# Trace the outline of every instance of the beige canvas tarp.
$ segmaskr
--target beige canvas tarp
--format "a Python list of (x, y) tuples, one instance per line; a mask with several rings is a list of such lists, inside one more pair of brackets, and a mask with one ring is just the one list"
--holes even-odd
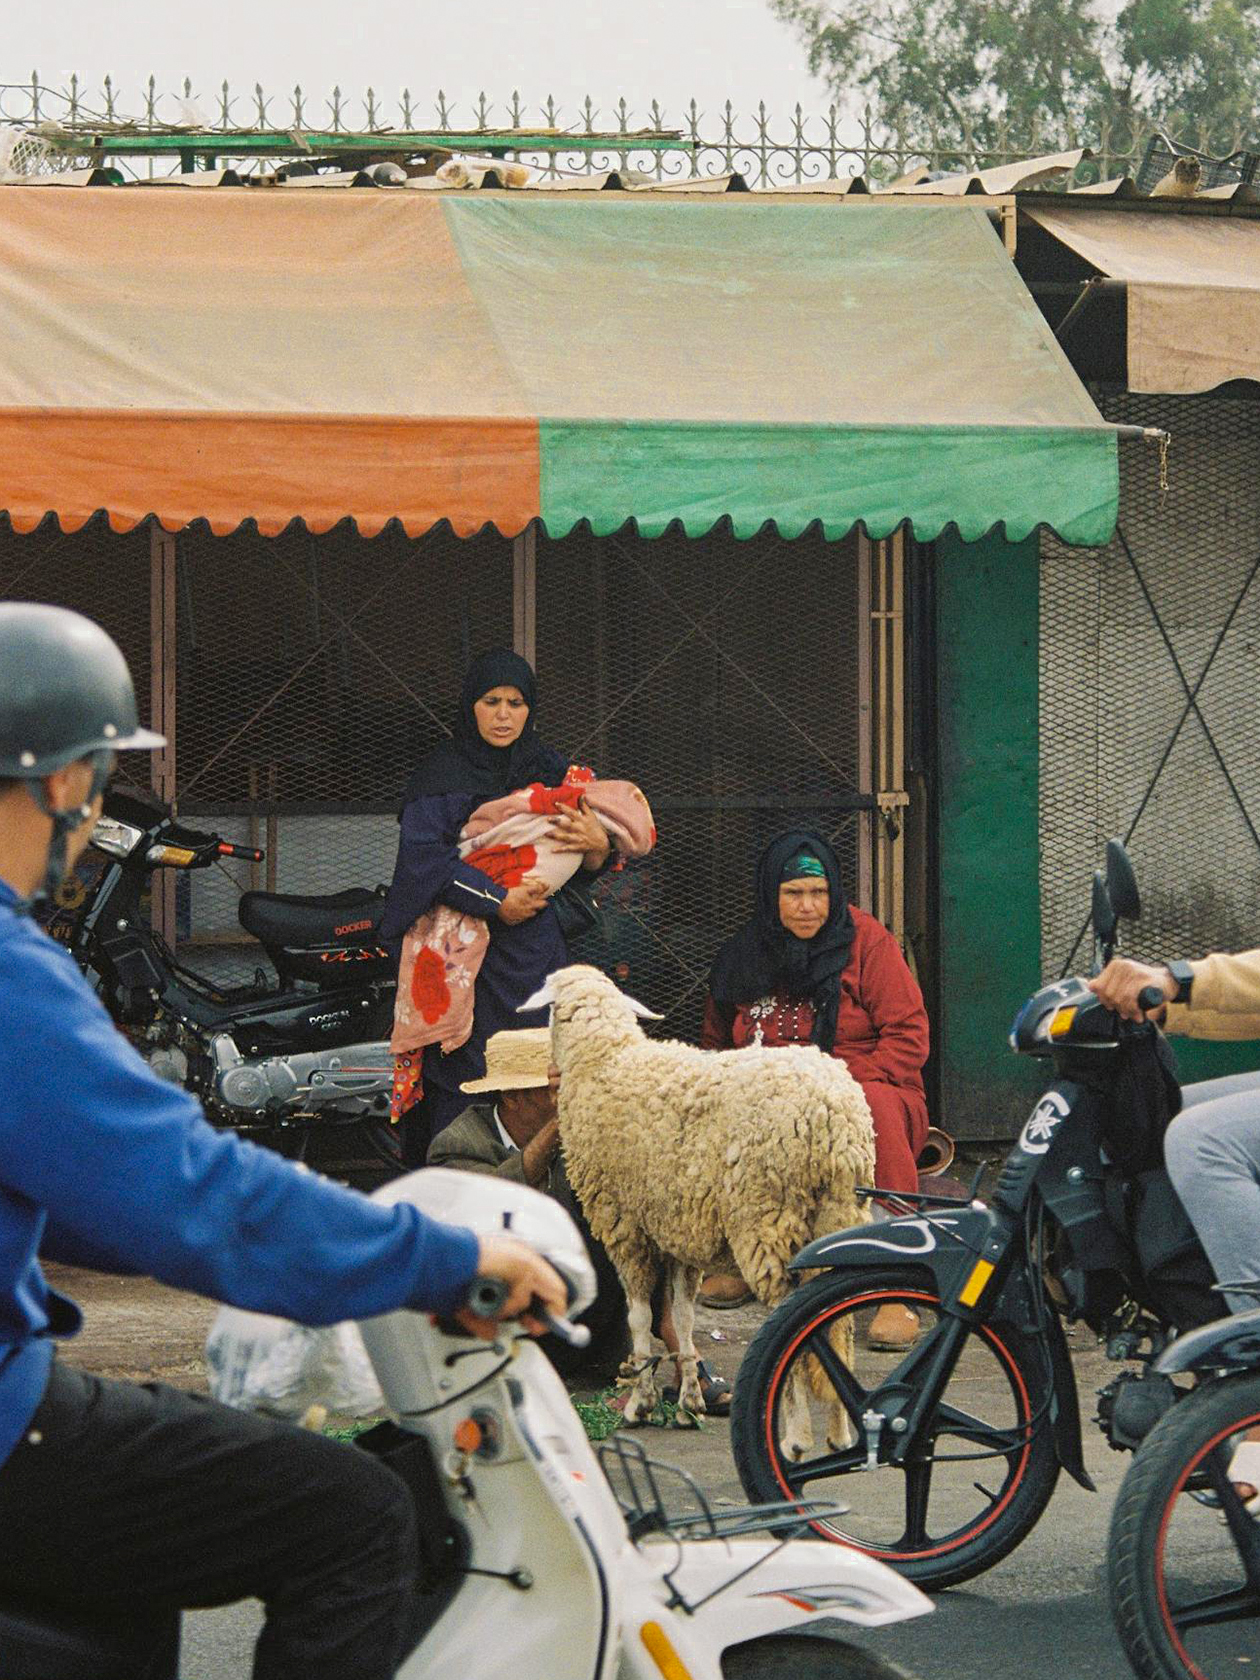
[(1260, 221), (1199, 215), (1176, 215), (1153, 211), (1109, 212), (1026, 207), (1027, 216), (1105, 275), (1126, 283), (1128, 387), (1137, 393), (1204, 393), (1236, 378), (1260, 381)]
[(1108, 540), (1118, 498), (1117, 444), (1010, 264), (983, 210), (957, 205), (784, 203), (748, 194), (533, 193), (86, 188), (76, 191), (0, 186), (0, 504), (20, 530), (52, 513), (72, 529), (103, 508), (120, 530), (152, 514), (171, 529), (201, 518), (222, 533), (249, 519), (271, 534), (297, 519), (319, 532), (348, 517), (368, 536), (394, 518), (415, 535), (446, 519), (457, 534), (520, 531), (536, 518), (555, 536), (584, 521), (601, 534), (635, 521), (641, 534), (656, 536), (675, 523), (699, 536), (724, 519), (743, 537), (771, 523), (786, 537), (817, 524), (836, 539), (859, 523), (879, 538), (908, 521), (923, 541), (952, 526), (970, 541), (999, 526), (1016, 541), (1044, 522), (1074, 544)]

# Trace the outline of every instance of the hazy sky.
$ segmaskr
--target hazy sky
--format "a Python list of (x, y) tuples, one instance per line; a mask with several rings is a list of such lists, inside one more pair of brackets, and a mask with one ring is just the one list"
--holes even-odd
[[(497, 104), (518, 88), (528, 106), (552, 93), (564, 108), (562, 122), (572, 119), (587, 92), (610, 115), (622, 95), (643, 122), (652, 97), (677, 119), (693, 96), (705, 111), (717, 111), (726, 99), (745, 112), (762, 99), (775, 114), (788, 115), (798, 101), (809, 111), (824, 111), (827, 97), (808, 73), (800, 44), (760, 0), (519, 0), (338, 0), (213, 0), (212, 4), (174, 6), (169, 0), (53, 0), (52, 5), (10, 4), (0, 34), (0, 82), (22, 82), (36, 68), (42, 80), (55, 86), (73, 71), (94, 86), (109, 72), (131, 110), (139, 108), (138, 90), (151, 72), (162, 86), (175, 88), (188, 75), (207, 110), (224, 78), (244, 94), (260, 81), (268, 92), (285, 93), (296, 82), (317, 99), (336, 85), (356, 97), (370, 85), (389, 103), (407, 86), (419, 113), (429, 112), (439, 87), (471, 117), (471, 101), (481, 89)], [(306, 111), (308, 126), (316, 126), (318, 101)]]

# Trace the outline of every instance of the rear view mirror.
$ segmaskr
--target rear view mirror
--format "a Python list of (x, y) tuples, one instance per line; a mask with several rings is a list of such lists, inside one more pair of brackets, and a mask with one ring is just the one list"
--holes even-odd
[(1118, 840), (1108, 840), (1106, 847), (1106, 887), (1115, 918), (1126, 920), (1138, 920), (1141, 914), (1141, 903), (1135, 875), (1131, 861), (1123, 844)]
[(1109, 893), (1106, 879), (1101, 871), (1095, 870), (1093, 877), (1091, 919), (1095, 934), (1101, 945), (1110, 946), (1114, 940), (1118, 921)]

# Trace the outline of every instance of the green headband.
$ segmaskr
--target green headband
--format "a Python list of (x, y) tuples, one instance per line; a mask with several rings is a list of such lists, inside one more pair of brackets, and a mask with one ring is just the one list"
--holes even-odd
[(785, 863), (780, 880), (785, 881), (808, 877), (825, 878), (826, 872), (822, 862), (811, 853), (802, 851)]

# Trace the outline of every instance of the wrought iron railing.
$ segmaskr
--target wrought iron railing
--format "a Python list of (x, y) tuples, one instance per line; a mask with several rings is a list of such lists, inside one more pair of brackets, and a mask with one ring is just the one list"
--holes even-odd
[[(46, 84), (34, 72), (27, 83), (0, 83), (0, 123), (53, 134), (50, 158), (61, 168), (74, 153), (68, 140), (100, 134), (103, 143), (94, 153), (132, 173), (161, 173), (181, 167), (178, 158), (127, 155), (127, 139), (181, 127), (224, 139), (215, 149), (221, 161), (234, 161), (230, 137), (247, 132), (285, 138), (308, 132), (338, 136), (422, 135), (469, 150), (482, 140), (549, 173), (634, 170), (665, 182), (739, 171), (753, 187), (782, 186), (857, 175), (885, 183), (919, 165), (942, 171), (982, 168), (1085, 144), (1096, 154), (1077, 175), (1083, 181), (1136, 172), (1153, 126), (1138, 118), (1104, 122), (1092, 133), (1002, 130), (983, 142), (966, 130), (951, 134), (921, 129), (907, 114), (889, 120), (868, 108), (856, 113), (834, 106), (808, 115), (799, 104), (787, 118), (771, 117), (763, 103), (752, 113), (737, 113), (730, 103), (711, 111), (692, 101), (682, 114), (669, 113), (656, 101), (636, 112), (623, 99), (601, 108), (588, 96), (577, 108), (563, 107), (552, 98), (528, 107), (517, 92), (498, 105), (483, 95), (463, 106), (438, 93), (433, 103), (419, 102), (407, 88), (392, 103), (370, 87), (357, 98), (335, 86), (327, 96), (313, 96), (298, 85), (286, 94), (267, 93), (260, 84), (243, 94), (225, 82), (208, 94), (186, 79), (178, 91), (162, 91), (151, 76), (137, 94), (123, 94), (110, 76), (91, 89), (74, 75), (61, 85)], [(1229, 152), (1253, 137), (1210, 135), (1190, 123), (1168, 130), (1178, 142), (1204, 151)], [(536, 145), (509, 146), (515, 135)]]

